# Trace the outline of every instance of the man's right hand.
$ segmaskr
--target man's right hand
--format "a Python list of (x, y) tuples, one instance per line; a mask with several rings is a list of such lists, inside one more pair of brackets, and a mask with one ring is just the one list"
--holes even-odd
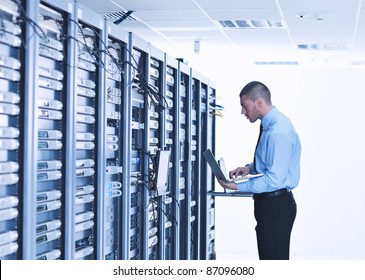
[(239, 167), (234, 170), (230, 171), (229, 173), (229, 177), (232, 179), (234, 179), (240, 176), (245, 176), (249, 174), (250, 174), (250, 167), (251, 166), (247, 165), (244, 167)]

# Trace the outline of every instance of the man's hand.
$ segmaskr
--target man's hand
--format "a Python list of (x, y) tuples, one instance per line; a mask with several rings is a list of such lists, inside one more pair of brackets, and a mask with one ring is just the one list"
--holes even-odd
[(220, 185), (224, 188), (234, 190), (238, 190), (237, 184), (234, 182), (227, 182), (217, 178), (218, 181)]
[(244, 167), (239, 167), (234, 170), (230, 171), (229, 173), (229, 177), (234, 179), (240, 176), (245, 176), (249, 174), (250, 174), (250, 166), (248, 165)]

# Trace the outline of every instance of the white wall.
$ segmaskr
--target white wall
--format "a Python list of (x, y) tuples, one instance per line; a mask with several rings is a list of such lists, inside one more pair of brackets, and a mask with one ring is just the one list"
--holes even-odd
[[(258, 123), (251, 124), (244, 116), (240, 115), (239, 92), (244, 85), (252, 80), (262, 81), (270, 88), (274, 105), (291, 118), (301, 138), (302, 144), (301, 178), (299, 187), (294, 191), (298, 206), (298, 211), (292, 234), (291, 252), (292, 258), (327, 259), (365, 259), (365, 183), (363, 177), (365, 173), (365, 127), (364, 123), (365, 99), (365, 69), (325, 67), (276, 66), (247, 66), (244, 60), (225, 54), (222, 59), (215, 53), (194, 59), (192, 66), (216, 82), (217, 92), (221, 99), (216, 101), (225, 106), (224, 117), (217, 120), (217, 137), (216, 156), (224, 156), (228, 170), (251, 162), (258, 134)], [(253, 212), (253, 201), (249, 198), (228, 198), (216, 198), (216, 249), (218, 258), (244, 258), (257, 259), (257, 254)]]

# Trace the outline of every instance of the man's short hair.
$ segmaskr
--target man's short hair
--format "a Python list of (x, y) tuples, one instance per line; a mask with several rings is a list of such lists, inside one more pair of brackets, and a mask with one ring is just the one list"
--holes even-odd
[(256, 81), (253, 81), (244, 86), (240, 93), (240, 97), (246, 95), (253, 101), (260, 97), (264, 99), (267, 104), (271, 104), (271, 95), (270, 91), (267, 86), (260, 82)]

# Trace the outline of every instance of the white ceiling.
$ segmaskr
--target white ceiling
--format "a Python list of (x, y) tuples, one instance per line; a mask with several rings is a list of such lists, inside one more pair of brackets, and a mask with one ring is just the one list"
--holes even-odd
[[(80, 3), (99, 13), (104, 14), (121, 11), (133, 11), (132, 16), (135, 20), (125, 20), (118, 25), (132, 32), (154, 45), (165, 49), (194, 50), (194, 40), (200, 40), (201, 52), (210, 48), (227, 52), (240, 52), (266, 63), (301, 61), (318, 59), (324, 62), (330, 60), (346, 61), (346, 63), (356, 65), (360, 64), (365, 65), (365, 1), (359, 0), (152, 0), (105, 0), (101, 1), (79, 0)], [(284, 27), (264, 28), (224, 28), (219, 24), (219, 20), (261, 20), (282, 21)]]

